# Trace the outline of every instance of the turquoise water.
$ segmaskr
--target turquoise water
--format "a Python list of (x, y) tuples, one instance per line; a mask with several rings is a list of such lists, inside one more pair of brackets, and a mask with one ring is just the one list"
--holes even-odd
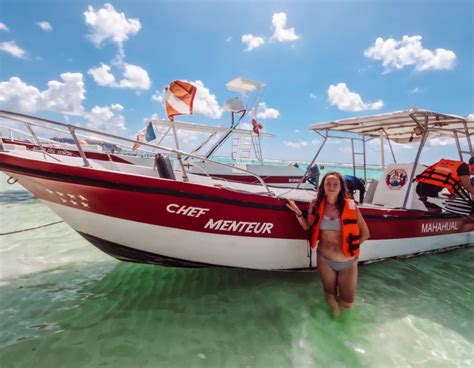
[[(321, 177), (328, 172), (336, 171), (344, 175), (354, 175), (353, 167), (348, 164), (322, 163), (317, 163), (320, 169)], [(291, 164), (297, 163), (303, 172), (304, 173), (309, 163), (305, 162), (301, 162), (265, 161), (264, 163), (267, 165), (280, 166), (287, 166)], [(368, 166), (365, 173), (368, 180), (373, 179), (380, 179), (380, 177), (383, 172), (380, 167), (376, 167)], [(223, 157), (213, 157), (215, 161), (230, 164), (235, 162), (229, 158)], [(362, 178), (364, 177), (364, 170), (361, 168), (356, 168), (355, 172), (355, 176)], [(246, 160), (242, 160), (243, 163), (259, 164), (259, 161)]]
[[(405, 260), (392, 260), (360, 267), (359, 287), (355, 308), (334, 320), (324, 301), (318, 273), (284, 273), (221, 269), (179, 269), (119, 262), (99, 252), (62, 222), (45, 228), (0, 236), (0, 367), (298, 367), (472, 367), (474, 354), (474, 278), (472, 271), (474, 247), (437, 255), (427, 255)], [(5, 176), (0, 175), (0, 234), (59, 221), (54, 214), (18, 186), (5, 186)]]

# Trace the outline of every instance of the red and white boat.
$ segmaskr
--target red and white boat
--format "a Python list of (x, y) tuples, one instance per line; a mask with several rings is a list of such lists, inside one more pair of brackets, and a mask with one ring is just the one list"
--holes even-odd
[[(0, 111), (1, 122), (21, 123), (27, 126), (40, 150), (29, 150), (23, 145), (4, 139), (0, 140), (0, 169), (10, 177), (9, 182), (17, 181), (39, 199), (87, 240), (105, 252), (121, 260), (175, 266), (217, 266), (269, 270), (313, 270), (316, 266), (316, 255), (308, 249), (306, 237), (291, 211), (287, 210), (285, 197), (295, 199), (301, 208), (307, 208), (315, 192), (297, 188), (288, 189), (270, 187), (257, 175), (250, 173), (259, 184), (236, 183), (217, 178), (188, 173), (184, 164), (172, 171), (162, 170), (110, 160), (106, 161), (86, 156), (80, 144), (79, 134), (90, 134), (116, 140), (121, 138), (66, 124), (5, 111)], [(423, 169), (417, 162), (425, 141), (432, 136), (447, 136), (467, 139), (470, 155), (472, 151), (471, 139), (474, 123), (463, 117), (420, 110), (411, 110), (315, 125), (310, 128), (324, 135), (324, 142), (331, 137), (331, 132), (360, 133), (363, 142), (381, 136), (399, 143), (419, 141), (420, 145), (414, 164), (393, 164), (386, 168), (381, 180), (372, 182), (367, 193), (367, 203), (361, 204), (360, 209), (369, 226), (371, 237), (362, 247), (360, 261), (375, 261), (391, 257), (416, 255), (420, 253), (445, 250), (474, 244), (474, 216), (449, 213), (435, 214), (425, 211), (412, 186), (412, 178)], [(75, 142), (79, 156), (63, 155), (43, 149), (34, 132), (39, 129), (56, 129), (71, 135)], [(179, 158), (192, 157), (198, 160), (211, 161), (185, 152), (143, 143), (153, 149), (172, 154)], [(122, 138), (123, 144), (133, 145), (135, 141)]]

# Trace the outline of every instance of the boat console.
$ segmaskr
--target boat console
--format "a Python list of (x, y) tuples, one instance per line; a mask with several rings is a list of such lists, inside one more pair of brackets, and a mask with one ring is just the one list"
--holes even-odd
[[(426, 208), (416, 192), (416, 182), (409, 186), (409, 180), (414, 164), (402, 164), (398, 163), (387, 166), (379, 180), (372, 182), (368, 189), (366, 199), (364, 203), (393, 208), (402, 207), (408, 189), (410, 186), (410, 191), (406, 208), (426, 211)], [(417, 165), (415, 172), (415, 176), (421, 173), (424, 169), (424, 165)]]

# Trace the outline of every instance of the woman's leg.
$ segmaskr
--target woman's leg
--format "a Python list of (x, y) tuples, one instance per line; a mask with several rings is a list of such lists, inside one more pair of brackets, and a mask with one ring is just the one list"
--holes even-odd
[(352, 264), (344, 269), (338, 272), (337, 277), (337, 285), (339, 289), (339, 297), (340, 295), (339, 306), (342, 308), (348, 309), (352, 307), (355, 300), (356, 289), (357, 287), (358, 270), (358, 266), (357, 261)]
[(338, 315), (340, 311), (339, 306), (337, 299), (337, 274), (329, 265), (325, 259), (318, 254), (317, 257), (317, 263), (318, 269), (322, 282), (325, 293), (325, 297), (328, 304), (331, 308), (334, 315)]

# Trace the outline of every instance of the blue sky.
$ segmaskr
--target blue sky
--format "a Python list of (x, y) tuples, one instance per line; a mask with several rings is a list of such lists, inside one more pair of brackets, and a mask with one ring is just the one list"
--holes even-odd
[[(474, 6), (472, 1), (113, 1), (50, 1), (0, 0), (0, 108), (69, 121), (131, 137), (142, 128), (145, 120), (153, 116), (165, 117), (162, 99), (163, 86), (178, 78), (195, 83), (198, 89), (194, 115), (180, 120), (218, 125), (228, 122), (228, 113), (222, 113), (221, 105), (236, 94), (225, 89), (225, 83), (240, 75), (266, 84), (257, 115), (265, 130), (278, 136), (262, 142), (265, 157), (271, 159), (310, 160), (318, 147), (317, 136), (306, 128), (311, 123), (402, 110), (414, 106), (441, 112), (465, 115), (474, 114), (474, 63), (473, 56)], [(321, 161), (350, 162), (345, 142), (329, 145), (322, 153)], [(428, 146), (425, 162), (443, 156), (456, 157), (447, 140), (438, 139)], [(414, 147), (396, 147), (400, 161), (410, 161), (415, 155)]]

